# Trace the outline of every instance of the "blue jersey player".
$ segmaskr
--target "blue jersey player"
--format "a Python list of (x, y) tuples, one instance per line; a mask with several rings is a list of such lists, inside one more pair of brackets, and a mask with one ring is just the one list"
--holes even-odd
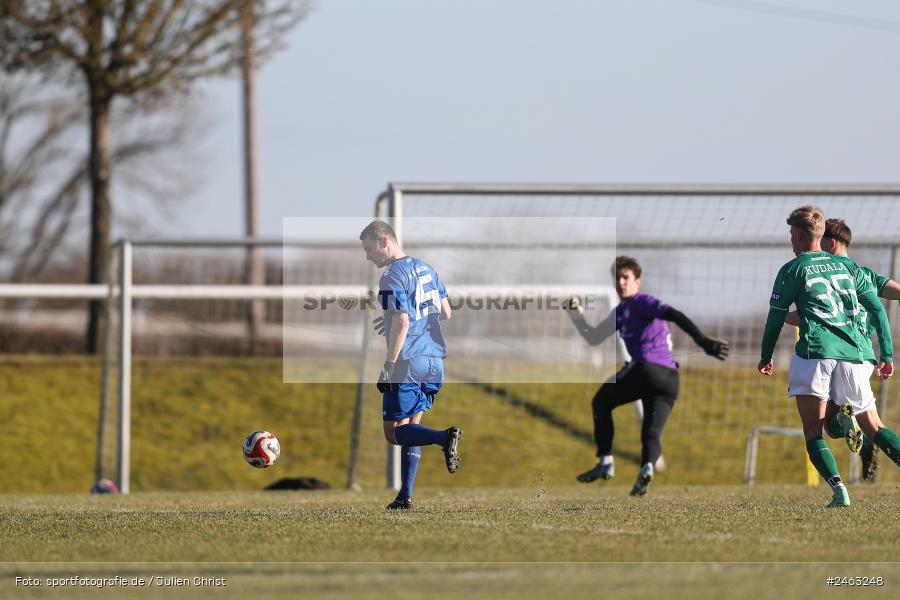
[(460, 460), (458, 446), (462, 431), (455, 426), (442, 431), (421, 425), (422, 414), (431, 408), (443, 383), (443, 360), (446, 356), (446, 347), (440, 325), (442, 319), (451, 319), (451, 310), (446, 289), (433, 267), (420, 260), (406, 255), (400, 247), (393, 229), (384, 221), (373, 221), (359, 235), (367, 259), (384, 270), (379, 283), (380, 304), (384, 312), (383, 323), (387, 346), (387, 355), (376, 386), (383, 395), (383, 431), (388, 443), (401, 446), (401, 487), (397, 497), (387, 508), (392, 509), (412, 509), (412, 490), (421, 454), (420, 446), (440, 445), (443, 449), (447, 469), (451, 474), (457, 470)]

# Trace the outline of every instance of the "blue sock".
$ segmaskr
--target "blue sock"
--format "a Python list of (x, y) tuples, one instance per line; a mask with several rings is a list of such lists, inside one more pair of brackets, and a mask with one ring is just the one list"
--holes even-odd
[(394, 429), (394, 436), (397, 444), (402, 446), (447, 445), (447, 431), (434, 429), (422, 425), (409, 423)]
[(398, 497), (412, 497), (414, 484), (421, 455), (421, 448), (417, 446), (403, 446), (401, 449), (401, 478), (402, 482)]

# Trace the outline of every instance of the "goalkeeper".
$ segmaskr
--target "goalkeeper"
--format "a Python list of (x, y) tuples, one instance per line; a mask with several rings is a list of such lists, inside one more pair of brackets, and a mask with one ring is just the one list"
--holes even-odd
[(592, 400), (594, 435), (599, 461), (596, 466), (578, 476), (578, 480), (585, 483), (600, 479), (611, 479), (615, 473), (612, 445), (614, 435), (612, 409), (639, 399), (643, 400), (644, 412), (641, 430), (642, 453), (640, 473), (630, 495), (646, 495), (654, 475), (654, 466), (661, 453), (661, 439), (664, 427), (679, 393), (679, 364), (673, 359), (671, 338), (667, 321), (675, 322), (709, 355), (723, 361), (728, 355), (729, 342), (708, 338), (687, 316), (650, 295), (640, 292), (642, 268), (634, 258), (619, 255), (615, 260), (612, 270), (620, 303), (596, 328), (586, 322), (578, 297), (569, 298), (567, 312), (580, 333), (590, 345), (597, 345), (618, 331), (632, 359), (615, 377), (615, 381), (602, 384)]

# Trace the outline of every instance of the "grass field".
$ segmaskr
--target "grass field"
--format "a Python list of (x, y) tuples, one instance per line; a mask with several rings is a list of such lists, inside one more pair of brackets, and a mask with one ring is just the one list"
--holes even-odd
[[(279, 359), (201, 358), (140, 358), (134, 364), (132, 491), (256, 491), (283, 477), (315, 476), (341, 489), (347, 478), (350, 430), (356, 386), (349, 384), (283, 384)], [(438, 428), (458, 424), (467, 432), (463, 441), (464, 470), (448, 481), (439, 451), (426, 451), (419, 477), (421, 486), (564, 486), (572, 483), (576, 474), (594, 463), (590, 408), (594, 385), (564, 384), (482, 386), (448, 382), (425, 422)], [(96, 358), (49, 356), (22, 357), (0, 356), (0, 436), (7, 440), (27, 432), (35, 442), (26, 451), (0, 462), (0, 493), (85, 493), (94, 480), (100, 371)], [(753, 369), (717, 364), (707, 368), (685, 367), (682, 391), (662, 441), (669, 467), (655, 485), (740, 484), (747, 436), (756, 425), (800, 426), (794, 408), (784, 394), (784, 378), (762, 379)], [(802, 483), (805, 479), (803, 444), (796, 439), (770, 437), (760, 442), (759, 483)], [(365, 488), (384, 485), (385, 446), (381, 432), (379, 399), (371, 385), (364, 412), (360, 474)], [(283, 456), (275, 469), (250, 469), (239, 456), (242, 437), (257, 427), (275, 432), (283, 444)], [(640, 444), (637, 424), (630, 406), (616, 410), (616, 449), (622, 479), (635, 478)], [(900, 386), (892, 386), (888, 424), (899, 422)], [(882, 464), (882, 484), (900, 482), (900, 469)], [(831, 442), (840, 466), (846, 470), (848, 455), (842, 442)]]
[[(617, 598), (645, 597), (648, 592), (665, 591), (667, 598), (767, 598), (822, 597), (842, 589), (826, 587), (826, 576), (884, 577), (885, 585), (867, 588), (865, 597), (896, 597), (900, 568), (896, 562), (900, 525), (896, 517), (900, 488), (893, 486), (853, 486), (854, 506), (839, 511), (822, 508), (830, 496), (824, 486), (696, 487), (670, 486), (652, 490), (646, 498), (628, 498), (626, 486), (595, 484), (590, 486), (547, 488), (420, 489), (418, 510), (399, 513), (384, 510), (389, 491), (341, 492), (150, 493), (127, 496), (0, 496), (0, 597), (44, 597), (51, 591), (15, 587), (15, 577), (125, 576), (225, 578), (228, 587), (152, 588), (126, 591), (142, 596), (229, 597), (248, 594), (279, 597), (436, 597), (523, 598), (559, 596), (587, 598), (613, 592)], [(62, 590), (64, 597), (93, 597), (102, 592), (87, 588)], [(113, 597), (125, 590), (107, 588), (101, 593)]]
[[(773, 485), (804, 481), (803, 444), (792, 438), (766, 438), (760, 449), (759, 487), (738, 486), (748, 429), (760, 424), (797, 427), (795, 410), (783, 396), (784, 377), (765, 380), (741, 367), (684, 368), (682, 393), (663, 440), (669, 468), (658, 476), (649, 497), (637, 500), (626, 495), (637, 471), (638, 429), (630, 407), (616, 411), (618, 476), (613, 482), (574, 486), (574, 474), (591, 465), (590, 385), (480, 385), (448, 383), (427, 422), (437, 427), (457, 423), (465, 428), (462, 469), (451, 478), (434, 448), (425, 452), (416, 489), (417, 511), (398, 514), (383, 510), (393, 494), (384, 489), (384, 447), (374, 386), (366, 400), (361, 493), (339, 491), (345, 483), (355, 386), (347, 384), (284, 385), (279, 360), (203, 358), (138, 359), (134, 372), (132, 490), (131, 496), (90, 496), (96, 446), (99, 385), (98, 361), (81, 357), (1, 357), (0, 368), (0, 436), (30, 442), (0, 463), (0, 597), (230, 597), (241, 596), (365, 598), (595, 598), (605, 595), (646, 600), (649, 593), (673, 598), (818, 598), (847, 591), (826, 586), (825, 577), (883, 577), (886, 585), (866, 588), (867, 597), (896, 597), (900, 574), (896, 560), (899, 535), (900, 471), (884, 460), (879, 484), (850, 486), (855, 505), (844, 511), (824, 510), (829, 494), (825, 486)], [(227, 587), (90, 588), (16, 587), (15, 577), (116, 577), (225, 578)], [(241, 438), (254, 427), (277, 432), (285, 450), (274, 469), (250, 469), (238, 455)], [(330, 492), (258, 492), (281, 477), (316, 476), (334, 484)], [(840, 466), (846, 465), (846, 447), (833, 441)]]

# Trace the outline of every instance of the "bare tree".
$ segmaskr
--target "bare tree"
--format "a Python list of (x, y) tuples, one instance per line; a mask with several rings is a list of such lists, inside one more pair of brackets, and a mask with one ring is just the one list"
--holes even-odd
[[(84, 232), (88, 156), (77, 140), (83, 139), (85, 127), (83, 94), (42, 83), (33, 77), (17, 76), (0, 80), (0, 269), (5, 279), (15, 282), (34, 280), (64, 244), (69, 245), (71, 234)], [(110, 163), (120, 174), (116, 188), (127, 192), (131, 201), (128, 209), (142, 216), (170, 212), (168, 199), (190, 195), (193, 173), (183, 166), (188, 140), (195, 142), (204, 129), (191, 104), (179, 101), (177, 107), (155, 101), (151, 106), (130, 101), (119, 104), (111, 117), (116, 133), (111, 142)], [(129, 216), (125, 211), (117, 220)]]
[[(55, 97), (41, 98), (23, 78), (6, 78), (0, 85), (0, 255), (8, 267), (13, 281), (24, 281), (28, 274), (39, 270), (46, 261), (45, 256), (53, 251), (65, 234), (86, 176), (86, 166), (72, 161), (65, 147), (65, 140), (82, 120), (79, 107)], [(66, 173), (50, 183), (45, 174), (53, 171)], [(35, 217), (31, 228), (25, 222), (30, 208)], [(24, 229), (30, 229), (30, 235), (23, 235)]]
[[(242, 8), (249, 3), (255, 4), (256, 58), (264, 57), (279, 46), (285, 33), (305, 15), (309, 4), (300, 0), (28, 0), (0, 0), (0, 67), (8, 72), (37, 71), (49, 74), (69, 73), (73, 82), (79, 74), (86, 89), (90, 138), (88, 170), (91, 194), (89, 272), (89, 283), (105, 282), (107, 272), (112, 207), (110, 193), (110, 115), (115, 97), (165, 96), (174, 92), (186, 92), (197, 78), (228, 73), (239, 67), (242, 55), (241, 32)], [(100, 306), (97, 302), (91, 304), (86, 344), (88, 353), (97, 352)]]

